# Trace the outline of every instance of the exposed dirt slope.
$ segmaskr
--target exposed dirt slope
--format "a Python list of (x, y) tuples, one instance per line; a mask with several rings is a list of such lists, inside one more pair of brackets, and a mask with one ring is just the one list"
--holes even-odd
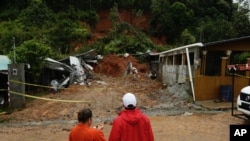
[[(150, 25), (150, 18), (151, 14), (147, 12), (144, 11), (143, 15), (139, 16), (136, 16), (134, 12), (128, 10), (120, 9), (119, 12), (119, 17), (121, 22), (126, 22), (136, 27), (142, 31), (146, 33), (148, 33)], [(92, 32), (92, 38), (87, 42), (91, 43), (95, 42), (98, 38), (101, 38), (108, 34), (110, 31), (111, 25), (111, 21), (109, 15), (110, 10), (103, 10), (98, 12), (98, 22), (95, 28)], [(153, 42), (158, 45), (166, 45), (165, 38), (166, 37), (162, 37), (158, 38), (151, 36), (153, 37), (150, 37)]]

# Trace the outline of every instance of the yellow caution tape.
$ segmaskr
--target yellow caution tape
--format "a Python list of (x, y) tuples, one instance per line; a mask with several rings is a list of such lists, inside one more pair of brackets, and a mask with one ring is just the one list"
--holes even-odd
[(12, 82), (22, 84), (33, 86), (41, 87), (48, 88), (53, 88), (50, 86), (46, 86), (35, 84), (27, 83), (19, 81), (13, 80), (9, 80), (9, 82)]
[(1, 112), (0, 115), (8, 114), (6, 112)]
[[(28, 94), (24, 94), (12, 91), (9, 91), (10, 93), (19, 95), (31, 98), (45, 100), (58, 102), (62, 102), (77, 103), (95, 103), (95, 101), (87, 101), (71, 100), (66, 100), (54, 99), (41, 97), (29, 95)], [(50, 86), (46, 86), (34, 84), (21, 82), (20, 81), (12, 80), (8, 80), (11, 82), (24, 84), (34, 86), (49, 88), (53, 88)], [(233, 74), (236, 76), (250, 78), (250, 77), (245, 76), (236, 74)], [(0, 89), (0, 91), (6, 91), (6, 89)], [(198, 77), (202, 77), (200, 76), (195, 76), (193, 77), (192, 78)], [(107, 88), (99, 88), (100, 90), (105, 89)], [(62, 89), (66, 89), (66, 88), (60, 88)], [(187, 78), (185, 79), (189, 79), (191, 78)], [(232, 75), (231, 72), (230, 74)], [(70, 88), (67, 88), (67, 90), (68, 89)], [(96, 87), (95, 89), (97, 89)]]
[(237, 74), (233, 74), (236, 76), (248, 78), (250, 78), (250, 77)]
[(0, 91), (7, 91), (7, 89), (0, 89)]
[(50, 101), (61, 102), (76, 103), (95, 103), (95, 101), (86, 101), (72, 100), (66, 100), (54, 99), (41, 97), (29, 95), (27, 94), (18, 93), (18, 92), (9, 91), (10, 93), (18, 95), (27, 97), (37, 99), (45, 100)]

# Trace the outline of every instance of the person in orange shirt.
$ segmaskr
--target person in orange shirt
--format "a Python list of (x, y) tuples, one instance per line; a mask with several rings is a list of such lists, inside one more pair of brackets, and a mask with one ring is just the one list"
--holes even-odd
[(83, 109), (78, 112), (78, 124), (74, 126), (71, 130), (69, 134), (69, 141), (106, 141), (104, 137), (104, 135), (102, 131), (103, 127), (103, 124), (95, 127), (93, 128), (91, 127), (92, 121), (92, 112), (88, 107), (87, 109)]

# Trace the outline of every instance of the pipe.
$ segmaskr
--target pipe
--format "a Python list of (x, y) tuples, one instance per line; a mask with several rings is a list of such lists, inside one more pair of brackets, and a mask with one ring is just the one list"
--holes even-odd
[(192, 92), (193, 96), (193, 100), (195, 101), (195, 95), (193, 81), (191, 69), (190, 59), (189, 56), (189, 51), (187, 47), (186, 49), (186, 53), (188, 66), (189, 76), (190, 81), (191, 85)]

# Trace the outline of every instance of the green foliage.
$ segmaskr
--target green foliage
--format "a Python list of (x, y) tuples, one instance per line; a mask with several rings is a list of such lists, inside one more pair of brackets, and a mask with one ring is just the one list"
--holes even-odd
[[(171, 13), (172, 13), (171, 15), (173, 22), (171, 26), (173, 26), (176, 28), (170, 28), (172, 29), (169, 35), (168, 36), (170, 41), (176, 43), (175, 40), (180, 38), (180, 36), (184, 29), (188, 28), (190, 25), (191, 23), (192, 25), (193, 14), (191, 10), (187, 8), (185, 4), (178, 2), (174, 2), (170, 7)], [(169, 36), (170, 35), (172, 36)]]
[[(126, 53), (135, 54), (138, 52), (144, 52), (149, 49), (153, 48), (154, 46), (151, 40), (143, 33), (128, 23), (124, 22), (121, 22), (119, 18), (118, 6), (116, 3), (110, 11), (110, 18), (112, 23), (111, 30), (110, 34), (107, 36), (106, 40), (106, 44), (104, 48), (103, 54), (108, 54), (113, 53), (111, 54), (118, 53), (116, 54), (122, 53)], [(141, 16), (142, 12), (143, 11), (139, 10), (133, 14), (137, 16)]]
[(20, 13), (19, 18), (18, 18), (21, 23), (25, 26), (26, 30), (29, 29), (30, 26), (37, 27), (41, 27), (45, 26), (46, 27), (50, 26), (51, 22), (55, 19), (54, 18), (52, 14), (52, 10), (51, 12), (45, 4), (46, 3), (42, 3), (42, 1), (35, 1), (33, 0), (29, 6)]
[(73, 40), (79, 40), (81, 42), (86, 42), (87, 40), (91, 35), (90, 31), (88, 29), (80, 27), (75, 27), (74, 29), (73, 27), (71, 34), (68, 36)]
[(98, 53), (103, 54), (104, 50), (104, 45), (105, 45), (102, 41), (98, 41), (92, 44), (90, 44), (83, 46), (82, 45), (80, 49), (79, 47), (78, 53), (84, 53), (92, 49), (95, 49)]
[(25, 33), (19, 28), (23, 25), (15, 21), (5, 21), (0, 23), (0, 54), (6, 54), (12, 49), (14, 42), (13, 43), (13, 38), (15, 38), (15, 44), (19, 45), (22, 40), (25, 40)]
[(113, 28), (118, 21), (119, 23), (119, 17), (118, 6), (116, 2), (114, 5), (110, 10), (109, 18), (111, 21)]
[(80, 18), (79, 20), (83, 22), (85, 22), (92, 28), (94, 28), (98, 21), (98, 16), (96, 12), (97, 11), (93, 11), (81, 12), (79, 10), (79, 14)]
[(238, 58), (241, 63), (246, 63), (246, 59), (250, 57), (250, 52), (244, 52), (240, 54), (239, 57), (240, 58)]
[(120, 34), (114, 38), (114, 36), (110, 35), (98, 41), (94, 44), (84, 47), (84, 50), (91, 48), (91, 49), (95, 49), (99, 52), (98, 53), (105, 55), (112, 54), (121, 54), (126, 53), (135, 54), (139, 52), (146, 52), (146, 50), (154, 48), (154, 46), (151, 40), (145, 37), (146, 38), (142, 38), (134, 36), (124, 34)]
[[(38, 79), (38, 76), (42, 66), (43, 66), (43, 60), (47, 57), (51, 57), (55, 56), (55, 54), (50, 47), (38, 41), (34, 40), (30, 40), (23, 42), (20, 46), (16, 47), (16, 49), (10, 52), (8, 55), (10, 59), (14, 62), (14, 58), (16, 58), (16, 62), (19, 63), (31, 64), (31, 71), (35, 80)], [(14, 52), (15, 50), (15, 55), (14, 57)]]
[(0, 13), (0, 19), (2, 20), (6, 20), (15, 19), (19, 13), (19, 10), (15, 8), (10, 8), (5, 10), (1, 12)]
[(181, 44), (185, 45), (195, 43), (196, 39), (195, 38), (188, 30), (189, 29), (186, 29), (182, 32), (180, 40), (181, 42)]
[[(150, 26), (151, 24), (151, 34), (157, 37), (166, 37), (166, 42), (173, 45), (182, 42), (181, 36), (185, 29), (187, 29), (190, 35), (197, 39), (203, 42), (209, 42), (227, 39), (245, 36), (249, 36), (249, 20), (245, 14), (240, 14), (236, 16), (235, 13), (238, 13), (237, 10), (230, 0), (208, 1), (202, 1), (194, 0), (190, 1), (182, 0), (177, 1), (173, 0), (163, 1), (165, 0), (153, 0), (151, 8), (152, 16)], [(232, 14), (234, 16), (232, 19)]]
[(156, 35), (160, 37), (162, 35), (167, 35), (169, 34), (168, 29), (172, 29), (169, 27), (172, 25), (172, 21), (173, 21), (171, 18), (169, 9), (170, 5), (169, 1), (161, 0), (154, 0), (152, 1), (151, 10), (152, 14), (151, 18), (150, 27), (151, 27), (150, 32), (151, 34)]
[(91, 26), (90, 27), (94, 28), (98, 21), (98, 16), (96, 11), (92, 10), (87, 10), (89, 11), (77, 9), (74, 7), (70, 6), (70, 7), (66, 9), (67, 10), (61, 12), (57, 14), (57, 22), (60, 22), (60, 20), (65, 19), (71, 20), (71, 22), (79, 22), (79, 21), (87, 23), (87, 24)]
[(165, 51), (171, 49), (171, 47), (166, 45), (155, 45), (155, 47), (153, 48), (154, 49), (150, 51), (154, 52), (160, 52)]
[(245, 12), (243, 11), (238, 11), (240, 12), (235, 12), (232, 19), (232, 24), (234, 28), (234, 32), (232, 32), (236, 35), (234, 36), (249, 36), (250, 30), (250, 21), (248, 17), (247, 17)]
[(113, 0), (43, 0), (48, 6), (51, 10), (52, 8), (54, 12), (58, 13), (63, 12), (67, 9), (71, 7), (72, 7), (77, 10), (86, 11), (93, 10), (97, 10), (104, 5), (104, 7), (108, 6), (109, 5), (113, 4)]
[(111, 40), (108, 44), (104, 46), (104, 51), (106, 52), (103, 53), (104, 55), (109, 54), (119, 54), (119, 49), (121, 49), (123, 45), (121, 40), (115, 39), (117, 40)]
[[(69, 53), (70, 51), (71, 43), (74, 41), (78, 41), (82, 43), (86, 41), (90, 36), (90, 31), (88, 26), (83, 27), (78, 20), (82, 17), (77, 13), (80, 11), (74, 11), (73, 8), (69, 9), (68, 11), (57, 14), (52, 13), (43, 3), (38, 2), (34, 2), (34, 3), (24, 10), (19, 17), (19, 22), (13, 22), (13, 27), (15, 23), (19, 25), (18, 30), (15, 34), (11, 34), (11, 36), (15, 36), (17, 40), (18, 45), (26, 40), (30, 40), (35, 39), (38, 41), (43, 42), (51, 46), (60, 53)], [(36, 17), (34, 17), (32, 13), (38, 13), (36, 14), (39, 19), (32, 19)], [(93, 17), (93, 12), (89, 15)], [(0, 39), (0, 43), (1, 41), (5, 42), (6, 41)], [(38, 11), (37, 8), (41, 8)], [(42, 16), (46, 14), (48, 16)], [(90, 23), (93, 25), (95, 23)]]
[(135, 0), (134, 3), (133, 8), (136, 9), (140, 9), (144, 11), (149, 11), (150, 9), (151, 3), (152, 5), (152, 0)]
[(151, 28), (152, 26), (151, 32), (155, 35), (160, 37), (163, 36), (167, 37), (167, 42), (171, 44), (178, 43), (180, 36), (184, 29), (188, 28), (195, 23), (194, 14), (192, 10), (186, 7), (185, 3), (177, 2), (169, 3), (169, 1), (158, 0), (154, 0), (152, 6), (151, 11), (152, 9), (152, 15)]
[(218, 0), (218, 2), (216, 4), (217, 8), (221, 14), (225, 15), (226, 17), (230, 17), (231, 15), (232, 4), (229, 3), (224, 0)]
[(22, 0), (21, 2), (18, 0), (0, 0), (0, 21), (8, 20), (12, 20), (16, 19), (20, 12), (20, 10), (24, 9), (28, 5), (29, 5), (30, 0)]
[(233, 55), (233, 63), (236, 64), (245, 64), (246, 63), (246, 59), (249, 58), (250, 58), (250, 52), (243, 52), (241, 53), (240, 53)]
[[(237, 6), (232, 4), (231, 0), (207, 0), (177, 0), (127, 0), (129, 1), (120, 0), (116, 1), (112, 0), (76, 0), (72, 1), (68, 0), (24, 0), (21, 2), (17, 0), (2, 0), (0, 3), (0, 54), (6, 54), (12, 50), (13, 42), (14, 37), (16, 46), (20, 46), (24, 42), (30, 40), (34, 40), (45, 43), (61, 55), (71, 53), (72, 43), (76, 42), (87, 50), (89, 48), (95, 48), (99, 51), (105, 53), (110, 53), (115, 52), (119, 53), (126, 52), (135, 53), (155, 48), (149, 36), (154, 36), (166, 39), (166, 43), (171, 46), (193, 43), (198, 41), (207, 42), (215, 41), (237, 37), (249, 36), (250, 30), (250, 21), (246, 15), (247, 9), (241, 9), (241, 11), (237, 11)], [(91, 36), (91, 30), (94, 29), (98, 21), (98, 13), (106, 9), (110, 9), (110, 18), (112, 25), (110, 33), (102, 39), (97, 41), (95, 44), (87, 45), (87, 41)], [(146, 13), (150, 15), (150, 30), (144, 33), (137, 29), (137, 20), (135, 28), (128, 23), (124, 22), (119, 14), (119, 10), (125, 8), (131, 11), (132, 16), (141, 17)]]
[(119, 7), (124, 8), (125, 8), (129, 9), (133, 7), (134, 3), (136, 0), (128, 0), (124, 1), (122, 0), (118, 0), (117, 3), (119, 6)]
[[(35, 66), (39, 65), (40, 61), (42, 61), (44, 58), (53, 56), (54, 55), (53, 52), (50, 47), (46, 45), (35, 40), (31, 40), (23, 42), (20, 46), (16, 47), (16, 61), (19, 63), (29, 63)], [(13, 51), (11, 51), (9, 58), (13, 61)]]
[(57, 50), (59, 53), (66, 54), (70, 53), (71, 45), (72, 42), (75, 41), (79, 41), (82, 43), (83, 43), (89, 38), (91, 34), (89, 29), (83, 27), (78, 23), (76, 23), (72, 21), (69, 19), (63, 19), (54, 26), (49, 33), (48, 37), (50, 41), (50, 45), (53, 46), (54, 50)]
[[(202, 42), (217, 41), (229, 38), (234, 34), (234, 30), (232, 24), (226, 20), (219, 19), (213, 20), (212, 19), (208, 19), (206, 23), (202, 26), (204, 26), (202, 31), (204, 36), (202, 40)], [(220, 25), (220, 28), (218, 28), (218, 25)]]

